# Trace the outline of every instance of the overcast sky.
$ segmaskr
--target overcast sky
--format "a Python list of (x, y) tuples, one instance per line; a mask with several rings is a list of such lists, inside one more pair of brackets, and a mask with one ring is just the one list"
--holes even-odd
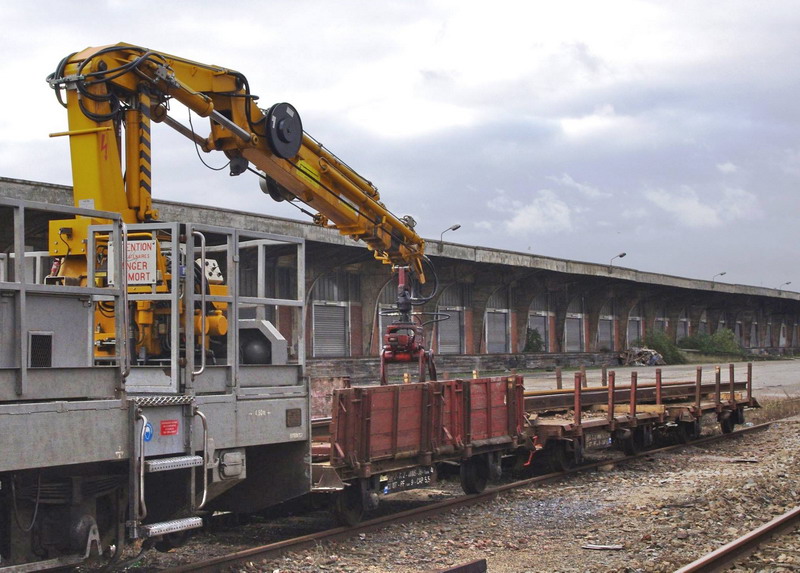
[[(463, 227), (444, 236), (454, 242), (605, 264), (617, 253), (628, 252), (619, 266), (688, 277), (734, 283), (800, 290), (798, 267), (800, 182), (800, 5), (795, 1), (544, 2), (540, 1), (347, 1), (175, 2), (129, 1), (57, 2), (0, 0), (3, 24), (0, 104), (0, 176), (70, 185), (68, 141), (47, 134), (66, 129), (66, 115), (44, 80), (62, 57), (86, 47), (125, 42), (244, 72), (263, 107), (285, 100), (299, 109), (305, 129), (378, 187), (387, 206), (398, 215), (412, 214), (423, 236), (436, 239), (453, 223)], [(160, 125), (153, 128), (153, 190), (157, 198), (261, 212), (307, 220), (302, 214), (263, 195), (252, 173), (236, 178), (204, 168), (189, 141)], [(223, 155), (208, 155), (208, 164), (225, 165)], [(187, 124), (187, 114), (175, 105), (173, 116)]]

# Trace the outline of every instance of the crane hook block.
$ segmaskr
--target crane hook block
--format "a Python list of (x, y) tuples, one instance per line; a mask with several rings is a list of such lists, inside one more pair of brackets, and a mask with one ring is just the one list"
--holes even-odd
[(302, 143), (303, 135), (302, 123), (299, 114), (293, 106), (287, 103), (276, 103), (266, 113), (267, 127), (267, 139), (274, 154), (283, 159), (289, 159), (297, 155)]

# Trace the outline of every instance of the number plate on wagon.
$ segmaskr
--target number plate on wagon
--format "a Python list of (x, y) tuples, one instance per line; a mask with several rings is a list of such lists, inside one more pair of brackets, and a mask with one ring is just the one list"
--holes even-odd
[(403, 470), (384, 475), (381, 480), (383, 487), (383, 493), (385, 494), (408, 490), (427, 486), (433, 483), (434, 470), (432, 466), (425, 466), (407, 470)]

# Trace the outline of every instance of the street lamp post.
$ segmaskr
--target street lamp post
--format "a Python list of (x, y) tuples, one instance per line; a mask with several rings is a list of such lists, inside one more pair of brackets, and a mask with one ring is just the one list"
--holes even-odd
[(624, 258), (627, 254), (626, 252), (622, 252), (617, 255), (611, 258), (609, 264), (608, 268), (608, 272), (611, 273), (613, 265), (613, 261), (618, 258)]
[(455, 231), (461, 228), (461, 224), (453, 224), (453, 225), (446, 229), (440, 233), (440, 241), (438, 251), (442, 253), (443, 247), (443, 236), (446, 232), (451, 231)]
[(788, 281), (783, 283), (777, 287), (775, 288), (780, 292), (782, 289), (782, 287), (787, 286), (791, 284), (791, 281)]
[(712, 288), (714, 288), (715, 282), (715, 280), (717, 277), (726, 275), (728, 273), (725, 271), (718, 273), (712, 277)]

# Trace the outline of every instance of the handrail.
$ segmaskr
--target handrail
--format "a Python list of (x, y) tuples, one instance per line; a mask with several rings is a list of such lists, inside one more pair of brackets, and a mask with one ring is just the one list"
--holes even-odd
[(201, 365), (200, 369), (196, 371), (192, 371), (192, 377), (197, 376), (202, 374), (206, 367), (206, 354), (205, 350), (206, 336), (206, 291), (207, 279), (205, 271), (206, 259), (206, 242), (205, 235), (199, 231), (192, 231), (192, 235), (200, 238), (201, 244), (201, 286), (200, 290), (201, 312), (201, 321), (200, 336), (201, 342), (200, 346), (201, 350)]
[(144, 485), (145, 461), (145, 454), (144, 450), (145, 442), (145, 434), (148, 422), (147, 417), (140, 411), (138, 411), (136, 417), (142, 420), (142, 428), (139, 435), (138, 469), (139, 477), (139, 511), (137, 517), (140, 522), (147, 517), (147, 508), (145, 502), (145, 489)]
[(208, 424), (206, 416), (195, 406), (193, 413), (193, 416), (198, 416), (201, 420), (203, 427), (203, 494), (202, 499), (197, 508), (198, 510), (203, 508), (207, 501), (208, 485), (208, 451), (209, 447), (208, 430)]
[(120, 221), (121, 253), (119, 259), (121, 262), (119, 268), (120, 272), (122, 317), (122, 331), (123, 337), (120, 344), (121, 354), (121, 376), (124, 381), (131, 372), (131, 350), (129, 346), (130, 343), (127, 337), (130, 317), (129, 312), (127, 269), (126, 269), (128, 237), (127, 227), (124, 221)]

